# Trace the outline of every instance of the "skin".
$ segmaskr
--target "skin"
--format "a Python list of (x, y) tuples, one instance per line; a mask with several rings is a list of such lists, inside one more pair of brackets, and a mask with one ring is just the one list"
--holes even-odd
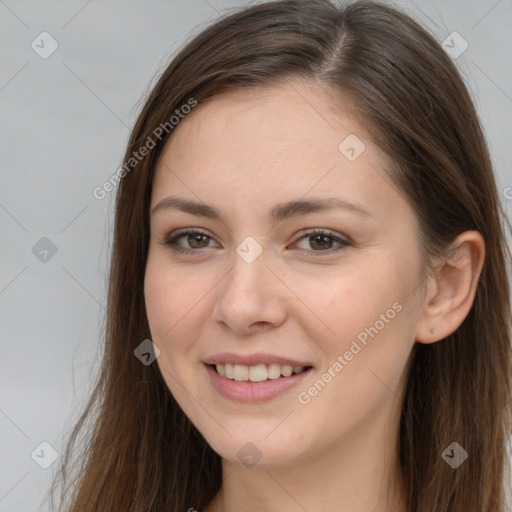
[[(436, 270), (423, 277), (417, 218), (385, 171), (390, 162), (347, 109), (335, 109), (324, 91), (309, 83), (294, 80), (275, 87), (230, 92), (196, 107), (175, 130), (158, 161), (150, 208), (169, 195), (211, 204), (222, 213), (222, 221), (164, 208), (151, 215), (151, 235), (145, 278), (145, 298), (152, 339), (161, 352), (157, 362), (168, 387), (188, 417), (223, 460), (223, 486), (206, 511), (276, 511), (405, 512), (402, 484), (394, 456), (405, 373), (414, 343), (434, 343), (456, 330), (470, 310), (484, 257), (484, 243), (478, 232), (464, 232), (456, 241), (457, 251), (451, 259), (432, 262)], [(309, 362), (314, 367), (306, 382), (265, 403), (244, 404), (224, 398), (212, 387), (202, 361), (219, 352), (254, 353), (265, 352)], [(340, 208), (312, 213), (274, 223), (267, 215), (272, 207), (287, 200), (335, 197), (362, 204), (370, 213), (367, 217)], [(296, 395), (312, 386), (350, 348), (357, 335), (377, 322), (397, 302), (403, 307), (307, 404), (300, 403)], [(211, 238), (182, 237), (178, 244), (195, 252), (191, 254), (174, 253), (164, 237), (188, 226), (202, 230)], [(327, 255), (326, 250), (341, 245), (329, 237), (325, 250), (303, 233), (316, 227), (328, 230), (353, 243)], [(337, 147), (350, 134), (355, 134), (367, 147), (356, 160), (350, 162)], [(262, 247), (261, 255), (249, 264), (235, 250), (248, 235)], [(236, 455), (250, 441), (262, 456), (255, 466), (245, 466)]]

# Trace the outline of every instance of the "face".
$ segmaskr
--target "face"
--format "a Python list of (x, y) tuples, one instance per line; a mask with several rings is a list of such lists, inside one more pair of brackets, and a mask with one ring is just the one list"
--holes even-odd
[(157, 363), (174, 398), (215, 451), (226, 460), (243, 462), (252, 459), (270, 467), (315, 457), (396, 420), (403, 374), (414, 342), (421, 270), (418, 226), (412, 210), (384, 171), (389, 162), (349, 111), (334, 107), (324, 92), (299, 81), (277, 87), (229, 93), (200, 105), (177, 126), (159, 160), (153, 183), (150, 244), (145, 277), (145, 299), (152, 340), (161, 351)]

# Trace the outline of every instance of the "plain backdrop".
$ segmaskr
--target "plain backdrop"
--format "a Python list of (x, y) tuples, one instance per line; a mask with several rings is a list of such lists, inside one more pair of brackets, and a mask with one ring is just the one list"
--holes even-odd
[[(0, 0), (0, 103), (1, 117), (0, 226), (1, 244), (0, 297), (0, 512), (30, 512), (48, 509), (40, 503), (56, 469), (63, 442), (86, 399), (99, 358), (99, 346), (103, 319), (114, 193), (99, 201), (91, 192), (111, 176), (121, 163), (127, 138), (138, 113), (144, 93), (184, 41), (208, 23), (229, 10), (248, 4), (244, 1), (208, 0), (167, 1), (117, 0), (28, 1)], [(512, 188), (506, 199), (506, 187), (512, 186), (512, 65), (512, 1), (504, 0), (437, 1), (405, 0), (395, 2), (430, 30), (440, 42), (456, 31), (456, 48), (466, 50), (455, 60), (473, 95), (486, 131), (499, 183), (509, 214), (512, 210)]]

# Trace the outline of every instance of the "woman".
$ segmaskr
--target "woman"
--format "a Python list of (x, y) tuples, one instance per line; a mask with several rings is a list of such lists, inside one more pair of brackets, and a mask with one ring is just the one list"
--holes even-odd
[[(172, 61), (150, 94), (132, 132), (119, 178), (103, 367), (91, 401), (71, 437), (62, 470), (65, 511), (188, 511), (275, 510), (406, 512), (504, 512), (508, 464), (506, 445), (511, 433), (509, 254), (503, 231), (505, 221), (482, 131), (472, 101), (453, 63), (437, 42), (410, 18), (389, 6), (362, 0), (340, 8), (324, 0), (292, 0), (255, 5), (217, 20), (191, 41)], [(75, 459), (75, 480), (71, 486), (72, 457), (83, 435), (82, 456)]]

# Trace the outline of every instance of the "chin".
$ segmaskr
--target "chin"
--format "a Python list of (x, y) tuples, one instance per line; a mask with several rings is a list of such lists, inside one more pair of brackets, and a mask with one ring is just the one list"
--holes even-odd
[[(290, 464), (304, 456), (304, 443), (300, 436), (296, 439), (288, 431), (284, 430), (278, 434), (276, 432), (269, 434), (274, 427), (264, 429), (264, 434), (260, 428), (254, 429), (248, 428), (237, 431), (229, 430), (229, 425), (227, 428), (233, 437), (225, 432), (222, 438), (201, 433), (212, 449), (224, 459), (237, 464), (242, 464), (248, 467), (258, 466), (270, 468)], [(300, 451), (296, 450), (300, 447)]]

